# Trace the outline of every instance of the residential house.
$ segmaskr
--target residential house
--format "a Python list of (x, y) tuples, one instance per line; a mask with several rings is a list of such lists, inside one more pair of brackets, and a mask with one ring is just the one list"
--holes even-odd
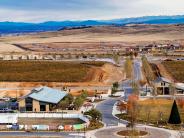
[(22, 111), (41, 112), (39, 111), (47, 112), (51, 111), (53, 106), (57, 105), (67, 94), (67, 92), (54, 89), (47, 87), (39, 87), (34, 89), (27, 95), (23, 97), (19, 100), (19, 110)]
[(170, 93), (170, 87), (172, 82), (168, 79), (163, 77), (158, 77), (154, 82), (155, 90), (156, 88), (157, 95), (169, 95)]

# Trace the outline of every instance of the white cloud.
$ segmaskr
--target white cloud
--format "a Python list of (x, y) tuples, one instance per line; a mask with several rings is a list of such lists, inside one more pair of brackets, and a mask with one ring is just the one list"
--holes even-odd
[[(0, 6), (0, 21), (16, 21), (35, 22), (39, 22), (51, 20), (61, 21), (62, 20), (74, 20), (97, 19), (109, 19), (116, 18), (135, 17), (139, 16), (158, 15), (179, 15), (184, 14), (184, 0), (66, 0), (60, 0), (60, 2), (57, 0), (46, 0), (45, 6), (40, 5), (42, 0), (38, 0), (38, 6), (36, 0), (31, 0), (35, 2), (31, 6), (24, 1), (24, 3), (19, 2), (18, 6), (13, 5), (10, 2)], [(52, 6), (49, 6), (50, 2), (52, 2)], [(26, 6), (30, 6), (29, 7), (26, 8)], [(54, 10), (54, 5), (56, 7)], [(53, 3), (57, 1), (57, 3)], [(1, 5), (1, 0), (0, 3)]]

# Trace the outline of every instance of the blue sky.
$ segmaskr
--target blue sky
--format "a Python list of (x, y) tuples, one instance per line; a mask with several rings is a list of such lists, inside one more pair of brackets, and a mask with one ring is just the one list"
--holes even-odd
[(78, 20), (99, 19), (97, 20), (133, 17), (143, 16), (156, 15), (180, 15), (184, 14), (184, 0), (0, 0), (0, 21), (5, 21), (28, 22), (34, 22), (53, 21), (74, 20)]

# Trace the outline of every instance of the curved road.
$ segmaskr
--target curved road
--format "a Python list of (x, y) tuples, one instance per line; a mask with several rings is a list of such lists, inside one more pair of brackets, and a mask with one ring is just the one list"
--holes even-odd
[[(95, 135), (96, 138), (121, 138), (121, 137), (116, 135), (117, 132), (121, 130), (126, 129), (126, 127), (118, 127), (118, 123), (127, 124), (127, 121), (125, 121), (119, 120), (112, 115), (112, 113), (113, 107), (117, 100), (124, 99), (126, 100), (128, 97), (133, 91), (131, 84), (132, 82), (131, 80), (127, 80), (122, 82), (121, 87), (124, 89), (125, 95), (124, 97), (116, 98), (111, 98), (104, 101), (98, 104), (96, 108), (101, 111), (102, 115), (102, 121), (106, 124), (107, 128), (106, 129), (102, 129), (96, 132)], [(171, 137), (171, 134), (168, 132), (161, 129), (160, 129), (148, 127), (147, 126), (146, 131), (150, 134), (144, 137), (147, 138), (156, 138), (158, 137), (163, 138), (167, 138)], [(133, 78), (134, 76), (134, 81), (138, 81), (142, 79), (142, 73), (141, 66), (141, 62), (137, 60), (134, 60), (134, 63), (133, 68), (134, 66), (133, 73), (134, 73)], [(145, 130), (145, 127), (140, 127), (139, 125), (139, 130)]]
[[(126, 80), (124, 81), (123, 81), (121, 85), (122, 89), (124, 89), (125, 93), (125, 96), (124, 97), (116, 98), (111, 98), (104, 101), (98, 104), (96, 108), (97, 109), (100, 111), (101, 111), (102, 115), (102, 121), (108, 126), (117, 126), (119, 122), (120, 123), (125, 124), (126, 126), (127, 122), (128, 121), (123, 121), (119, 120), (112, 115), (112, 113), (113, 107), (117, 100), (121, 100), (125, 99), (125, 101), (132, 92), (133, 91), (131, 85), (132, 81), (130, 80)], [(133, 68), (134, 67), (133, 71), (134, 73), (134, 80), (138, 81), (138, 80), (142, 79), (142, 76), (141, 65), (140, 61), (136, 60), (134, 62)]]
[(96, 110), (97, 108), (100, 112), (101, 110), (102, 116), (102, 120), (106, 125), (107, 126), (116, 126), (119, 124), (117, 123), (127, 124), (127, 121), (122, 121), (114, 117), (112, 114), (113, 107), (116, 102), (118, 99), (116, 98), (117, 99), (113, 98), (110, 98), (106, 100), (97, 105)]

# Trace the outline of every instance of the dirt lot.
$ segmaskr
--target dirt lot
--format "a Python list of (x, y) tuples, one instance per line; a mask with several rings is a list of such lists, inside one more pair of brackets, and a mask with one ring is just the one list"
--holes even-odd
[(40, 125), (38, 124), (44, 125), (48, 125), (52, 126), (55, 125), (53, 126), (66, 125), (80, 124), (84, 123), (82, 120), (78, 119), (70, 119), (54, 118), (49, 118), (51, 119), (47, 118), (28, 118), (30, 119), (26, 118), (18, 118), (18, 122), (19, 124), (23, 124), (24, 126), (24, 124), (29, 125)]

